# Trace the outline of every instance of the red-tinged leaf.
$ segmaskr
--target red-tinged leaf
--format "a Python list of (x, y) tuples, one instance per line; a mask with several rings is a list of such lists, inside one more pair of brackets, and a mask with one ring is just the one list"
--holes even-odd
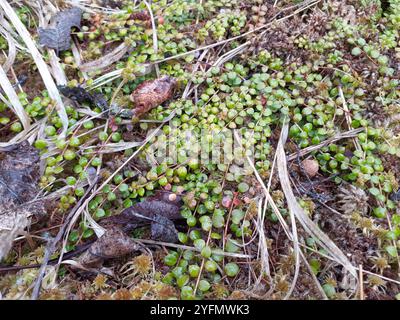
[(261, 96), (261, 103), (264, 107), (265, 106), (268, 100), (267, 99), (265, 96)]
[(116, 125), (115, 118), (111, 118), (109, 122), (109, 127), (112, 132), (116, 132), (117, 131), (119, 127), (117, 123)]
[(230, 208), (232, 204), (232, 200), (229, 196), (225, 196), (224, 198), (223, 196), (222, 202), (222, 206), (226, 208)]

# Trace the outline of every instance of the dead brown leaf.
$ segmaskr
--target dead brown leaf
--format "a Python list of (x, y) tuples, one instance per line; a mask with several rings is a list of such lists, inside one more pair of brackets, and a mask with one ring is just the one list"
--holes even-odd
[(164, 76), (157, 79), (145, 81), (138, 86), (133, 92), (130, 97), (131, 101), (135, 102), (134, 115), (139, 117), (172, 97), (174, 90), (176, 86), (176, 80), (168, 76)]
[(30, 223), (30, 218), (34, 215), (44, 215), (45, 211), (44, 203), (38, 201), (32, 202), (38, 191), (37, 183), (39, 179), (39, 156), (38, 152), (34, 147), (30, 146), (28, 142), (24, 142), (0, 149), (0, 259), (4, 257), (9, 251), (16, 236), (20, 234)]
[(140, 245), (130, 237), (129, 233), (137, 228), (149, 225), (151, 226), (151, 239), (169, 242), (176, 242), (178, 233), (172, 221), (182, 218), (180, 214), (181, 201), (181, 197), (171, 192), (159, 192), (155, 196), (149, 197), (142, 201), (124, 210), (119, 214), (101, 220), (100, 225), (106, 229), (105, 234), (92, 244), (88, 251), (81, 256), (79, 260), (82, 265), (92, 267), (100, 265), (105, 260), (115, 258), (120, 258), (128, 254), (140, 249)]

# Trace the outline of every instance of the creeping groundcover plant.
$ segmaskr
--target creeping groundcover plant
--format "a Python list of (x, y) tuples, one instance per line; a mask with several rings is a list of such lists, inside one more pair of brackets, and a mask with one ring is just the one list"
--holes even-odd
[(400, 0), (182, 0), (112, 1), (0, 0), (0, 299), (80, 299), (84, 300), (167, 299), (199, 300), (216, 299), (356, 299), (367, 300), (400, 299)]

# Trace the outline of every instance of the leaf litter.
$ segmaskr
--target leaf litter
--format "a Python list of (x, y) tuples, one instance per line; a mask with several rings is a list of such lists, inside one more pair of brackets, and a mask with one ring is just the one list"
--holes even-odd
[(67, 50), (71, 47), (71, 27), (81, 28), (81, 23), (82, 9), (73, 6), (73, 8), (59, 12), (52, 19), (51, 23), (51, 27), (45, 29), (41, 28), (38, 29), (39, 39), (39, 44), (43, 46), (57, 50), (57, 52)]
[(139, 250), (142, 246), (130, 237), (130, 233), (136, 229), (145, 226), (151, 225), (151, 239), (172, 243), (177, 242), (178, 238), (176, 229), (173, 221), (182, 219), (180, 212), (181, 204), (181, 197), (171, 192), (159, 192), (155, 196), (149, 197), (138, 203), (124, 210), (119, 214), (100, 220), (99, 224), (106, 230), (103, 236), (93, 243), (89, 248), (78, 260), (83, 266), (92, 266), (101, 264), (105, 260), (119, 258)]
[(24, 229), (28, 227), (33, 216), (42, 217), (47, 213), (43, 201), (36, 201), (34, 200), (39, 190), (38, 183), (40, 176), (40, 164), (38, 150), (25, 141), (5, 148), (0, 148), (0, 246), (0, 259), (6, 256), (10, 249), (15, 238), (19, 235), (23, 233)]
[(134, 103), (134, 115), (138, 117), (148, 112), (155, 107), (161, 104), (172, 97), (177, 84), (175, 79), (168, 76), (164, 76), (157, 79), (145, 81), (138, 86), (131, 94), (130, 98)]
[[(21, 88), (21, 101), (34, 125), (41, 127), (29, 138), (43, 153), (45, 172), (40, 179), (14, 170), (11, 185), (9, 172), (0, 171), (0, 193), (6, 201), (0, 217), (0, 241), (4, 237), (8, 252), (14, 238), (23, 232), (29, 232), (4, 259), (17, 267), (42, 266), (31, 298), (68, 297), (61, 291), (72, 284), (78, 298), (104, 298), (115, 299), (173, 297), (171, 287), (180, 291), (181, 299), (206, 298), (310, 299), (398, 298), (398, 215), (398, 148), (396, 116), (398, 112), (396, 33), (392, 33), (399, 7), (392, 0), (388, 6), (357, 4), (353, 1), (261, 1), (229, 8), (235, 0), (217, 4), (212, 1), (190, 2), (170, 1), (168, 8), (156, 2), (125, 8), (125, 1), (103, 1), (103, 6), (118, 7), (115, 11), (90, 3), (80, 4), (81, 12), (68, 9), (54, 15), (50, 28), (38, 30), (40, 45), (58, 50), (59, 57), (51, 56), (52, 77), (59, 83), (65, 83), (56, 69), (64, 69), (69, 83), (50, 94), (53, 99), (60, 93), (77, 108), (57, 109), (69, 141), (63, 144), (65, 136), (54, 136), (62, 124), (52, 112), (54, 101), (47, 102), (47, 93), (35, 103), (25, 102)], [(254, 176), (242, 177), (236, 165), (214, 167), (180, 159), (178, 167), (163, 163), (153, 160), (152, 166), (138, 166), (153, 146), (149, 131), (169, 133), (171, 128), (165, 123), (170, 119), (193, 132), (205, 128), (255, 129), (256, 161), (250, 161)], [(85, 251), (75, 262), (101, 273), (102, 264), (115, 266), (139, 252), (145, 253), (128, 262), (130, 276), (122, 279), (123, 289), (116, 289), (114, 280), (98, 277), (93, 282), (98, 293), (89, 293), (87, 283), (71, 284), (85, 278), (49, 257), (59, 253), (66, 260)], [(45, 205), (35, 199), (39, 191), (61, 199), (46, 225), (31, 229), (30, 220), (45, 214)], [(0, 294), (20, 298), (12, 278), (12, 273), (0, 280)], [(0, 168), (16, 164), (18, 145), (1, 151)], [(37, 30), (21, 14), (17, 17), (2, 3), (13, 26), (24, 24), (33, 35)], [(186, 263), (201, 266), (198, 277), (187, 279)], [(22, 35), (35, 61), (43, 58), (33, 50), (33, 38)], [(59, 289), (43, 283), (55, 275), (61, 270)], [(280, 129), (288, 130), (287, 119), (290, 126), (288, 142), (278, 138)], [(26, 151), (25, 156), (32, 159), (32, 169), (35, 173), (39, 158)], [(160, 272), (163, 281), (148, 278), (151, 268)], [(74, 36), (73, 52), (63, 52), (71, 47), (71, 27), (80, 29)], [(186, 85), (181, 98), (174, 97), (178, 83)], [(177, 187), (193, 195), (182, 202)], [(17, 274), (18, 282), (33, 275), (21, 270)], [(22, 192), (15, 183), (24, 176), (26, 183)], [(389, 119), (376, 130), (377, 118)], [(152, 290), (162, 283), (167, 294)], [(388, 32), (381, 31), (380, 19), (387, 24)], [(47, 241), (50, 245), (43, 258), (43, 244)], [(390, 148), (389, 152), (379, 155), (381, 146)], [(157, 245), (160, 250), (151, 250), (143, 245)], [(90, 175), (89, 187), (80, 183)], [(27, 62), (18, 55), (11, 60)], [(146, 72), (140, 70), (144, 64), (150, 67)], [(51, 238), (58, 229), (61, 237)], [(222, 247), (221, 259), (216, 252)], [(112, 189), (103, 192), (104, 185)], [(22, 287), (30, 295), (30, 288)]]

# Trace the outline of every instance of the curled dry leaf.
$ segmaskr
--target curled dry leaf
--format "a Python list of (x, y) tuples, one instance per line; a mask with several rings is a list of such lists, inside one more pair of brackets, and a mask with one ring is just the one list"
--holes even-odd
[(137, 228), (149, 225), (151, 226), (151, 235), (152, 239), (166, 242), (175, 242), (178, 240), (177, 233), (173, 220), (181, 219), (180, 211), (181, 205), (181, 197), (169, 192), (159, 192), (155, 196), (149, 197), (142, 201), (122, 211), (120, 214), (105, 218), (100, 221), (100, 225), (106, 229), (105, 234), (92, 244), (88, 250), (78, 259), (82, 265), (91, 267), (100, 265), (104, 260), (114, 258), (119, 258), (124, 256), (141, 248), (129, 235), (130, 232)]
[(104, 96), (104, 95), (96, 93), (90, 93), (85, 89), (79, 86), (75, 87), (62, 86), (58, 86), (59, 91), (66, 97), (79, 103), (79, 104), (84, 103), (89, 103), (95, 106), (95, 107), (99, 107), (102, 111), (108, 110), (108, 105), (107, 101)]
[(81, 28), (81, 23), (82, 9), (75, 7), (65, 10), (57, 13), (53, 19), (52, 24), (53, 28), (49, 28), (45, 29), (41, 28), (38, 29), (39, 39), (39, 44), (46, 47), (55, 49), (58, 51), (68, 50), (71, 46), (71, 42), (70, 35), (72, 26), (73, 27)]
[(130, 97), (131, 101), (135, 103), (134, 115), (138, 117), (164, 102), (172, 97), (176, 86), (176, 80), (168, 76), (164, 76), (157, 79), (145, 81), (138, 86), (133, 92)]
[(16, 236), (20, 234), (30, 223), (30, 218), (35, 215), (39, 216), (45, 214), (45, 210), (44, 203), (38, 201), (32, 202), (38, 191), (37, 183), (40, 177), (39, 172), (39, 156), (38, 152), (34, 147), (30, 146), (28, 142), (23, 142), (0, 149), (0, 259), (2, 259), (9, 251)]
[(169, 192), (158, 192), (155, 196), (149, 197), (145, 200), (134, 205), (122, 211), (120, 214), (105, 218), (101, 222), (105, 227), (110, 224), (113, 225), (119, 225), (126, 233), (140, 227), (150, 224), (154, 221), (154, 216), (162, 216), (168, 219), (173, 220), (181, 219), (180, 211), (181, 203), (181, 196), (172, 197), (170, 196), (176, 194)]
[[(84, 88), (79, 86), (75, 87), (61, 86), (57, 86), (62, 95), (80, 104), (84, 103), (88, 103), (93, 106), (100, 108), (101, 111), (106, 111), (107, 114), (117, 115), (123, 118), (130, 118), (134, 115), (131, 110), (125, 109), (120, 108), (117, 104), (114, 103), (109, 106), (107, 100), (103, 94), (93, 92), (93, 94)], [(119, 127), (117, 125), (113, 125), (113, 121), (110, 121), (110, 127), (112, 131), (116, 131)]]

